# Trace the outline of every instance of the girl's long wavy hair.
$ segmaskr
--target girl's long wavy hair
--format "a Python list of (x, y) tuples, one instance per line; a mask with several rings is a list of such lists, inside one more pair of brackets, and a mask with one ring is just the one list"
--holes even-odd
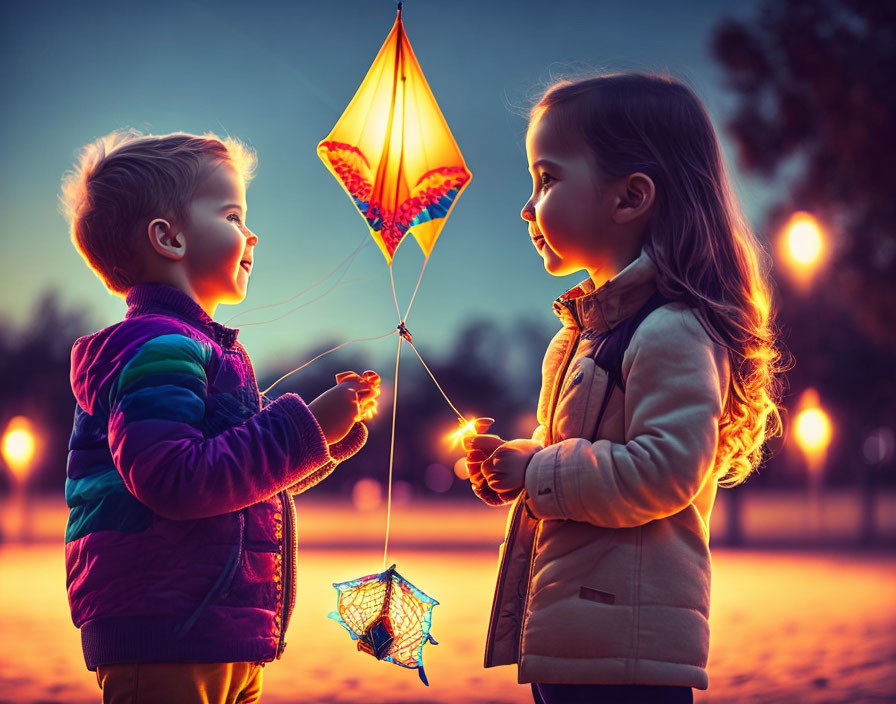
[(657, 266), (657, 287), (664, 296), (689, 304), (713, 328), (708, 332), (727, 349), (732, 369), (728, 397), (721, 419), (714, 477), (725, 487), (740, 484), (760, 463), (765, 438), (781, 434), (780, 404), (782, 356), (777, 344), (770, 278), (771, 259), (747, 223), (728, 179), (716, 133), (702, 103), (688, 87), (670, 77), (639, 74), (611, 74), (553, 84), (531, 110), (530, 121), (549, 113), (551, 127), (566, 139), (575, 139), (586, 146), (603, 177), (616, 178), (640, 171), (650, 176), (656, 187), (656, 197), (643, 248)]

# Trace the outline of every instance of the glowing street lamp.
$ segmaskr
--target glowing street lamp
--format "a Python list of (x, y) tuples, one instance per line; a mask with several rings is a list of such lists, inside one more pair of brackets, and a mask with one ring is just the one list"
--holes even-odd
[(2, 456), (18, 484), (25, 484), (31, 463), (36, 451), (36, 439), (30, 423), (24, 416), (16, 416), (10, 421), (2, 438)]
[(799, 411), (795, 419), (794, 432), (796, 442), (805, 457), (809, 476), (809, 488), (812, 519), (816, 529), (820, 529), (822, 525), (822, 490), (824, 470), (828, 448), (833, 434), (833, 428), (830, 418), (821, 406), (817, 390), (807, 389), (799, 399)]
[(825, 234), (815, 217), (803, 210), (793, 214), (784, 226), (778, 244), (779, 253), (796, 285), (804, 292), (808, 290), (818, 268), (823, 265), (827, 252), (827, 244)]
[(13, 507), (12, 513), (17, 513), (21, 518), (19, 537), (26, 540), (29, 536), (29, 512), (26, 497), (26, 485), (38, 447), (38, 436), (30, 420), (23, 416), (16, 416), (11, 419), (6, 428), (0, 441), (0, 452), (14, 479), (12, 503)]

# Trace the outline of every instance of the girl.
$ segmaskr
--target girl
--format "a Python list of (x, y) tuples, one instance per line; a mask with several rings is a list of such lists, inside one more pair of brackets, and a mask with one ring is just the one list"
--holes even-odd
[(590, 277), (557, 299), (553, 308), (563, 324), (546, 352), (537, 417), (539, 424), (531, 439), (505, 441), (494, 435), (477, 435), (464, 441), (474, 491), (489, 505), (512, 504), (486, 644), (485, 667), (517, 663), (520, 683), (531, 683), (536, 702), (692, 702), (692, 688), (706, 689), (710, 582), (709, 521), (717, 487), (741, 484), (760, 459), (763, 440), (780, 429), (777, 373), (781, 371), (772, 325), (767, 258), (740, 212), (728, 182), (715, 133), (702, 104), (688, 88), (667, 77), (626, 74), (555, 84), (532, 110), (526, 144), (534, 189), (521, 214), (548, 273), (559, 277), (584, 269)]

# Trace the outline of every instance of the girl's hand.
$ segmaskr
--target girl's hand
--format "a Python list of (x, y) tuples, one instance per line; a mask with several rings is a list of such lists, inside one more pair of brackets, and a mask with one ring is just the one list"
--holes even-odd
[(487, 483), (481, 471), (482, 463), (505, 441), (496, 435), (482, 435), (495, 420), (491, 418), (479, 418), (474, 421), (474, 426), (477, 434), (463, 438), (462, 445), (466, 453), (466, 463), (472, 485), (478, 494)]
[(366, 371), (363, 377), (353, 372), (344, 372), (337, 375), (337, 385), (326, 391), (308, 405), (320, 425), (328, 444), (333, 444), (343, 439), (355, 423), (366, 417), (371, 417), (376, 412), (377, 404), (376, 400), (380, 393), (378, 375), (371, 371)]
[(514, 498), (524, 489), (526, 468), (534, 452), (530, 452), (528, 448), (521, 448), (517, 446), (518, 441), (511, 441), (496, 448), (490, 456), (482, 462), (481, 472), (488, 486), (506, 501)]

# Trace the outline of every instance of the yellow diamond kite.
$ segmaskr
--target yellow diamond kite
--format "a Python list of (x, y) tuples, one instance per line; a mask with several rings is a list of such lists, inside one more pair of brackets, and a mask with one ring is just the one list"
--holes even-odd
[(459, 195), (471, 179), (471, 174), (430, 89), (405, 33), (399, 4), (395, 24), (352, 100), (329, 135), (318, 146), (318, 154), (332, 174), (343, 186), (368, 224), (371, 234), (391, 267), (395, 251), (408, 232), (412, 234), (428, 259), (446, 219)]

